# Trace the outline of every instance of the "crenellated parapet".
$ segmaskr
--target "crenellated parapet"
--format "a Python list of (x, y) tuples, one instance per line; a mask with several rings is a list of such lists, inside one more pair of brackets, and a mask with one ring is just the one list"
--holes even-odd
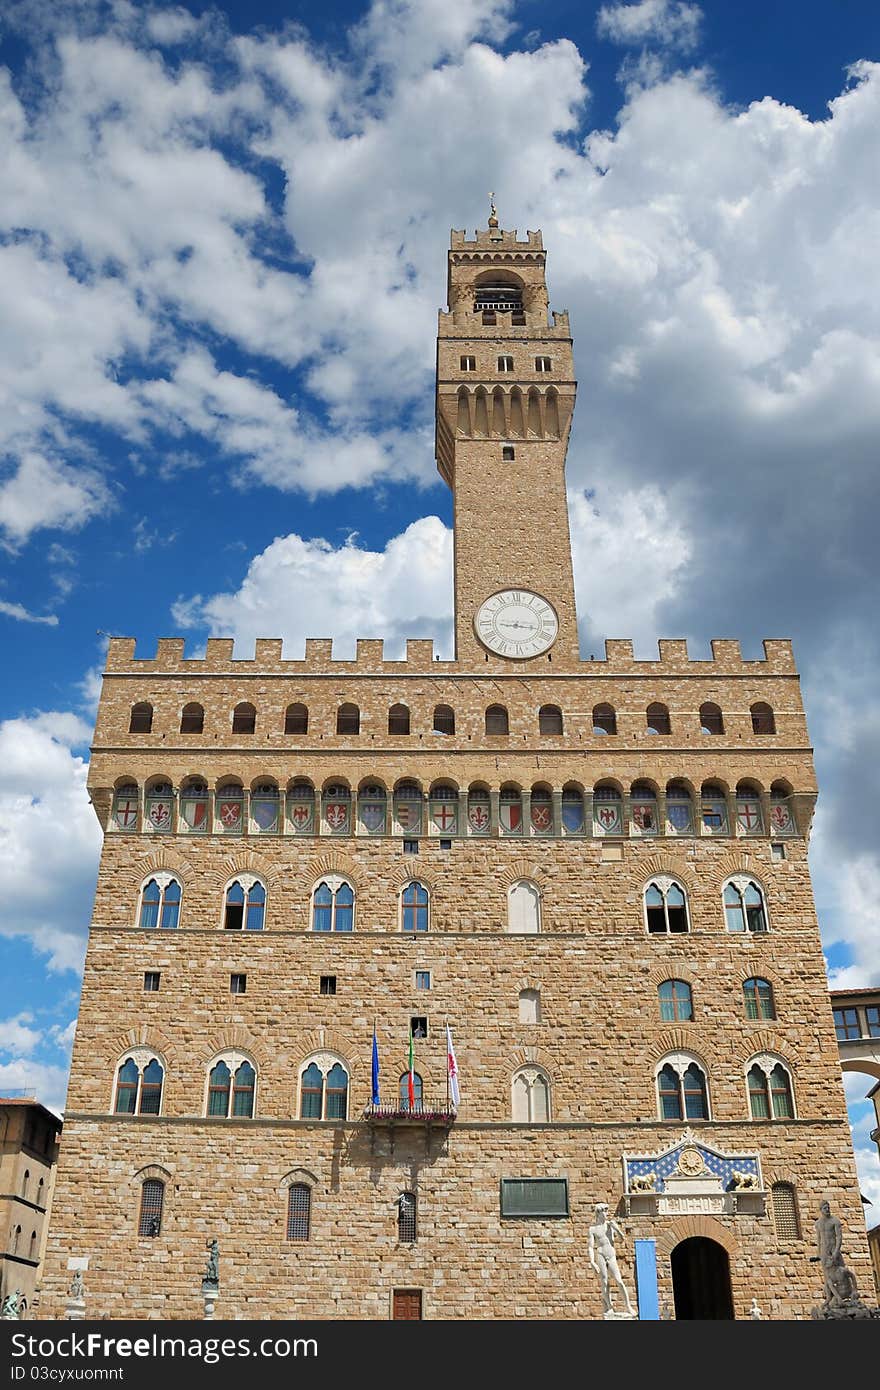
[[(482, 679), (501, 674), (518, 678), (520, 673), (505, 662), (488, 660), (482, 668), (436, 657), (433, 639), (406, 639), (406, 655), (401, 659), (385, 659), (383, 639), (357, 639), (355, 658), (334, 658), (332, 638), (307, 638), (303, 658), (285, 658), (282, 638), (257, 638), (253, 657), (236, 656), (233, 638), (208, 638), (203, 656), (186, 656), (184, 638), (160, 638), (153, 656), (138, 655), (135, 638), (115, 637), (109, 640), (105, 670), (107, 675), (259, 674), (293, 676), (355, 673), (368, 675), (445, 674)], [(631, 639), (606, 639), (604, 656), (582, 660), (574, 667), (548, 667), (540, 672), (541, 679), (565, 676), (612, 676), (713, 677), (717, 676), (794, 677), (798, 673), (789, 639), (764, 639), (762, 659), (744, 659), (739, 641), (732, 639), (712, 639), (710, 658), (691, 658), (684, 639), (659, 639), (657, 658), (636, 658)]]

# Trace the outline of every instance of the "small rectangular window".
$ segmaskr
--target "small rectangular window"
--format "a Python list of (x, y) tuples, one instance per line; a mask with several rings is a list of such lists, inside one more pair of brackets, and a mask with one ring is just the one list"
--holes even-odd
[(417, 971), (415, 973), (415, 988), (418, 990), (430, 990), (431, 986), (431, 978), (430, 971), (425, 970)]
[(417, 839), (403, 839), (403, 852), (406, 854), (418, 854), (419, 850), (419, 843)]
[(552, 362), (550, 357), (546, 356), (539, 356), (535, 358), (535, 370), (538, 372), (550, 372), (552, 368)]
[(452, 839), (439, 839), (439, 847), (441, 851), (451, 851), (452, 847)]
[(514, 446), (507, 445), (509, 446), (502, 446), (502, 461), (507, 462), (515, 461), (515, 450)]
[(501, 1179), (501, 1216), (524, 1218), (563, 1218), (569, 1216), (567, 1178), (524, 1179)]
[(861, 1038), (861, 1027), (858, 1015), (857, 1009), (853, 1007), (837, 1008), (833, 1010), (837, 1040), (842, 1041), (855, 1040)]
[(512, 373), (514, 370), (514, 360), (512, 356), (503, 355), (498, 357), (497, 361), (498, 371), (502, 373)]
[(412, 1016), (410, 1022), (413, 1039), (418, 1040), (426, 1040), (428, 1037), (428, 1022), (426, 1017), (422, 1016)]
[(158, 992), (160, 987), (160, 971), (146, 971), (144, 974), (144, 983), (143, 987), (145, 992)]
[(320, 989), (319, 991), (321, 995), (336, 995), (337, 989), (337, 980), (335, 975), (322, 975), (320, 978)]
[(783, 861), (786, 857), (786, 853), (784, 844), (775, 842), (771, 844), (771, 856), (773, 861)]
[(476, 371), (476, 359), (472, 356), (461, 356), (460, 361), (460, 370), (463, 372), (472, 372)]
[(244, 994), (246, 991), (247, 977), (245, 973), (232, 973), (230, 976), (230, 992), (233, 994)]

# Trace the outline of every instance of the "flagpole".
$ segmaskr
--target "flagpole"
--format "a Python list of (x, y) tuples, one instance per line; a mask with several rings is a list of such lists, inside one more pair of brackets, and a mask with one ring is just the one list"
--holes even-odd
[(445, 1019), (445, 1032), (446, 1064), (446, 1089), (447, 1115), (449, 1111), (450, 1091), (449, 1062), (449, 1046), (448, 1015)]

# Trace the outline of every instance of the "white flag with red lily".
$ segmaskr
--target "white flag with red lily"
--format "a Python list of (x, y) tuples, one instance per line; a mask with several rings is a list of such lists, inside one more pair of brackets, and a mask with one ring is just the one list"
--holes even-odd
[(447, 1062), (450, 1093), (453, 1103), (457, 1108), (460, 1104), (459, 1075), (450, 1029), (448, 1023), (446, 1027), (447, 1051)]

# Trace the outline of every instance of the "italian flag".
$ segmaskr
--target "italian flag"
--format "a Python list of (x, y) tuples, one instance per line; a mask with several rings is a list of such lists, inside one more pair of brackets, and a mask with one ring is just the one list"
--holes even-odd
[(410, 1111), (414, 1111), (415, 1103), (414, 1062), (414, 1046), (412, 1028), (411, 1026), (409, 1037), (409, 1059), (408, 1082), (408, 1099)]

